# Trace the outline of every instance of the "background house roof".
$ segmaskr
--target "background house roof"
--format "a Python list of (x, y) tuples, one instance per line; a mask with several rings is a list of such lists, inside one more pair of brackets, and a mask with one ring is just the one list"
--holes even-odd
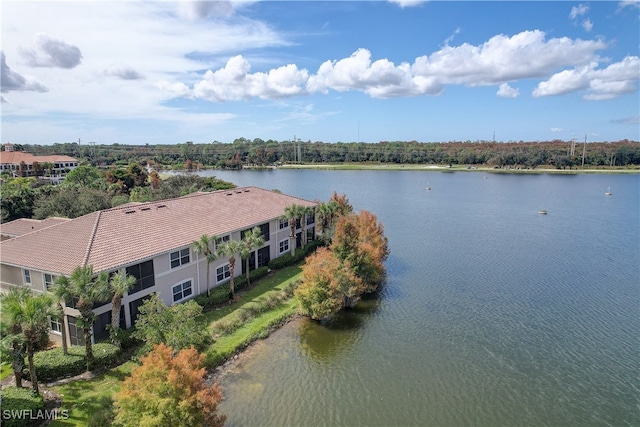
[(255, 226), (282, 215), (286, 207), (294, 203), (305, 206), (316, 206), (314, 202), (254, 187), (247, 187), (211, 192), (200, 192), (174, 199), (118, 207), (93, 213), (11, 239), (0, 242), (0, 255), (2, 263), (38, 270), (68, 275), (77, 267), (83, 265), (93, 265), (94, 271), (111, 270), (165, 253), (173, 249), (188, 246), (203, 234), (223, 236), (231, 232)]
[(66, 218), (51, 217), (44, 220), (39, 220), (22, 218), (6, 223), (0, 224), (0, 235), (10, 237), (15, 237), (58, 224), (62, 222), (70, 221), (70, 219)]
[(0, 151), (0, 164), (19, 164), (23, 161), (27, 164), (31, 164), (35, 161), (40, 163), (49, 162), (53, 163), (66, 162), (77, 162), (77, 159), (64, 155), (59, 155), (37, 156), (30, 153), (19, 151)]

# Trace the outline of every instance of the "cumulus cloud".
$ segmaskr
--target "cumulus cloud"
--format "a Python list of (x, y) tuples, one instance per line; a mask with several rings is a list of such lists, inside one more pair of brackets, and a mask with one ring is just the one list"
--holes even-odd
[(8, 66), (4, 52), (1, 52), (1, 66), (0, 89), (3, 93), (11, 91), (28, 91), (47, 92), (47, 88), (36, 81), (27, 78), (14, 71)]
[(638, 71), (640, 67), (640, 58), (636, 56), (629, 56), (619, 62), (611, 64), (603, 69), (597, 69), (597, 63), (593, 62), (588, 65), (568, 70), (564, 70), (551, 76), (547, 81), (540, 82), (533, 92), (534, 97), (557, 95), (578, 91), (587, 91), (583, 99), (592, 100), (602, 100), (615, 98), (638, 90), (638, 82), (640, 78)]
[(554, 127), (549, 130), (553, 133), (561, 133), (566, 132), (566, 130), (562, 128), (556, 127)]
[(515, 98), (519, 96), (519, 89), (511, 87), (508, 83), (504, 83), (499, 86), (499, 88), (497, 92), (497, 96), (505, 98)]
[(121, 64), (115, 64), (104, 70), (104, 74), (108, 76), (116, 77), (123, 80), (139, 80), (144, 79), (143, 75), (132, 68), (125, 66)]
[(155, 84), (156, 87), (164, 93), (168, 94), (170, 97), (174, 98), (183, 97), (188, 98), (192, 97), (192, 93), (188, 86), (183, 83), (178, 82), (176, 83), (172, 83), (165, 81), (160, 81)]
[[(490, 85), (500, 85), (497, 96), (514, 97), (520, 95), (518, 90), (507, 84), (522, 79), (547, 78), (559, 69), (566, 67), (576, 67), (573, 72), (563, 71), (535, 91), (536, 96), (564, 93), (582, 88), (593, 74), (588, 72), (600, 59), (596, 52), (605, 48), (607, 44), (601, 40), (591, 40), (571, 39), (566, 37), (547, 39), (544, 32), (536, 30), (522, 32), (513, 36), (497, 35), (480, 45), (463, 44), (458, 46), (446, 45), (434, 53), (416, 58), (413, 63), (403, 62), (397, 65), (385, 58), (374, 60), (369, 49), (360, 48), (346, 58), (324, 61), (314, 75), (291, 64), (265, 72), (250, 73), (250, 63), (241, 56), (231, 57), (223, 68), (208, 71), (187, 95), (218, 102), (242, 100), (254, 97), (272, 99), (315, 93), (327, 93), (331, 90), (341, 92), (355, 90), (376, 98), (384, 98), (423, 95), (440, 95), (447, 85), (485, 86)], [(609, 78), (600, 83), (593, 82), (593, 96), (603, 93), (623, 92), (623, 88), (613, 88)], [(187, 94), (185, 87), (175, 88), (167, 83), (161, 87), (168, 92)], [(562, 88), (555, 87), (560, 80)]]
[(70, 69), (75, 67), (81, 63), (82, 57), (80, 49), (61, 40), (57, 40), (45, 34), (40, 34), (36, 36), (34, 47), (20, 50), (22, 55), (30, 66), (35, 67), (45, 67)]
[(215, 101), (234, 101), (247, 99), (255, 97), (266, 99), (273, 99), (303, 94), (305, 91), (303, 87), (308, 78), (308, 71), (298, 69), (296, 65), (292, 64), (273, 69), (266, 73), (260, 72), (250, 74), (250, 63), (240, 55), (230, 58), (224, 67), (215, 71), (208, 70), (201, 81), (194, 85), (193, 93), (194, 97)]

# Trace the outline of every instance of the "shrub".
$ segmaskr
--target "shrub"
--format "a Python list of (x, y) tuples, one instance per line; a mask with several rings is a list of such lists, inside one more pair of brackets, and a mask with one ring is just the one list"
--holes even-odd
[(30, 388), (20, 388), (12, 386), (10, 387), (3, 387), (0, 393), (2, 404), (2, 411), (0, 415), (2, 422), (2, 426), (7, 427), (15, 427), (31, 425), (33, 420), (11, 416), (13, 414), (24, 413), (21, 411), (30, 411), (35, 416), (38, 412), (44, 408), (44, 401), (42, 395), (34, 396)]
[[(222, 305), (230, 300), (230, 291), (229, 282), (215, 287), (210, 290), (210, 296), (203, 294), (197, 296), (193, 299), (206, 310), (216, 306)], [(267, 275), (269, 271), (268, 267), (264, 266), (250, 272), (250, 279), (252, 283)], [(234, 279), (234, 286), (236, 291), (244, 289), (247, 285), (246, 276), (242, 275)]]
[[(39, 352), (34, 355), (34, 362), (36, 369), (37, 376), (40, 381), (50, 381), (61, 378), (78, 375), (86, 371), (85, 350), (84, 346), (71, 346), (68, 350), (69, 354), (65, 356), (61, 348), (55, 348), (50, 350)], [(119, 348), (109, 343), (98, 343), (93, 346), (93, 350), (95, 359), (94, 364), (94, 368), (104, 368), (109, 367), (117, 363), (120, 352)]]

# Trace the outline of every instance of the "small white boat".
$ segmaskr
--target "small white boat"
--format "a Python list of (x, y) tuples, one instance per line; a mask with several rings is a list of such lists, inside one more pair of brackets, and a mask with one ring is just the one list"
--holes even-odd
[(544, 215), (548, 214), (547, 213), (547, 211), (545, 210), (539, 210), (539, 214)]
[(611, 191), (611, 187), (608, 187), (606, 192), (605, 193), (606, 196), (610, 196), (612, 195)]

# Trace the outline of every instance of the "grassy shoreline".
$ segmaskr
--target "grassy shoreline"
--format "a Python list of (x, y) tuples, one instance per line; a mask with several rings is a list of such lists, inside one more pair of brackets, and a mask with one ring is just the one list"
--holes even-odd
[(316, 163), (312, 164), (285, 164), (278, 167), (286, 169), (306, 169), (329, 170), (399, 170), (443, 172), (476, 172), (506, 174), (613, 174), (640, 174), (640, 167), (632, 168), (587, 168), (565, 169), (545, 168), (527, 169), (505, 168), (495, 168), (487, 166), (477, 166), (455, 165), (451, 166), (416, 164), (381, 164), (359, 163)]

